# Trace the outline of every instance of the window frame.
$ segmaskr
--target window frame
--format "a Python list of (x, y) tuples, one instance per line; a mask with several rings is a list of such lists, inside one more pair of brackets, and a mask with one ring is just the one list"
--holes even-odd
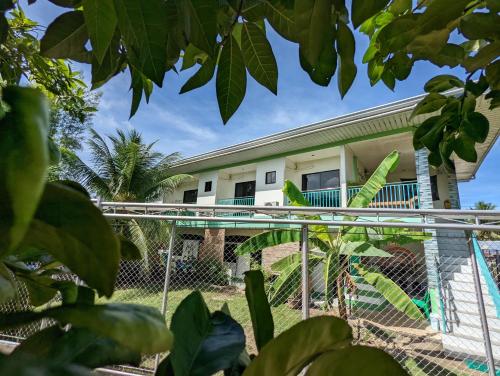
[(276, 182), (276, 171), (269, 171), (265, 173), (265, 184), (267, 185), (271, 184), (275, 184)]
[[(320, 171), (306, 174), (302, 174), (301, 179), (301, 185), (302, 191), (313, 191), (318, 190), (335, 189), (340, 188), (340, 169), (331, 169), (333, 170)], [(337, 174), (338, 185), (336, 186), (326, 186), (322, 187), (321, 184), (321, 174), (329, 173), (333, 172)], [(307, 185), (307, 177), (313, 175), (319, 175), (319, 182), (320, 188), (308, 188)]]
[[(198, 193), (198, 189), (192, 189), (190, 190), (185, 190), (183, 193), (183, 203), (186, 204), (192, 204), (197, 202)], [(192, 193), (195, 192), (195, 200), (193, 201), (187, 201), (186, 198), (187, 195)]]

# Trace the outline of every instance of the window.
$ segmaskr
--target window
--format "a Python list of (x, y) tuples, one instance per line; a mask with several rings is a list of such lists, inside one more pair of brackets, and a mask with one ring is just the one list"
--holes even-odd
[(235, 250), (239, 245), (248, 239), (248, 237), (235, 235), (236, 236), (227, 236), (225, 237), (223, 262), (233, 263), (237, 263), (238, 256), (236, 255)]
[(266, 172), (265, 179), (265, 184), (275, 184), (276, 182), (276, 171), (269, 171), (271, 172)]
[(302, 175), (302, 190), (304, 191), (324, 189), (334, 188), (338, 188), (340, 185), (340, 181), (339, 170), (331, 170), (329, 171), (319, 172), (315, 173), (307, 174)]
[(235, 196), (236, 198), (241, 197), (254, 197), (255, 195), (255, 181), (249, 181), (245, 182), (235, 183)]
[(211, 192), (212, 190), (212, 181), (207, 181), (206, 183), (205, 181), (204, 192)]
[(437, 201), (440, 199), (439, 196), (438, 188), (437, 175), (433, 175), (435, 176), (430, 176), (431, 190), (432, 195), (432, 199), (433, 201)]
[(197, 200), (198, 190), (196, 189), (192, 190), (188, 190), (184, 191), (183, 198), (183, 203), (189, 204), (193, 204), (196, 203)]

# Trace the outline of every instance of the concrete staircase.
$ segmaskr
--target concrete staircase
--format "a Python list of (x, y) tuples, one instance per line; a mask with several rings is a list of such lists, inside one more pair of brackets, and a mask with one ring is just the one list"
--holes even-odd
[[(480, 356), (485, 356), (484, 344), (474, 283), (470, 258), (462, 255), (458, 257), (441, 257), (440, 273), (441, 277), (441, 291), (444, 302), (446, 321), (446, 333), (442, 335), (443, 346), (448, 350), (461, 353)], [(497, 316), (497, 310), (482, 273), (480, 273), (482, 290), (491, 340), (495, 359), (500, 362), (500, 320)]]

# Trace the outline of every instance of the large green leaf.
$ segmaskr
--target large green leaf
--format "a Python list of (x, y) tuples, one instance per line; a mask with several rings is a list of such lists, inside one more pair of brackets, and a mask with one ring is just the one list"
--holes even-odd
[(185, 31), (189, 41), (191, 43), (214, 58), (217, 30), (216, 7), (217, 3), (211, 0), (184, 0), (177, 3), (181, 10), (180, 15), (190, 22), (185, 22), (186, 29)]
[(68, 187), (58, 184), (48, 183), (27, 234), (23, 241), (22, 246), (44, 250), (67, 266), (91, 287), (96, 289), (100, 294), (111, 296), (118, 271), (120, 258), (119, 242), (111, 227), (97, 207), (82, 194)]
[(113, 304), (91, 305), (80, 304), (60, 306), (38, 312), (24, 311), (5, 314), (0, 317), (0, 328), (5, 329), (20, 326), (44, 318), (52, 318), (64, 325), (69, 324), (76, 328), (87, 328), (100, 336), (107, 337), (132, 350), (145, 354), (153, 354), (169, 350), (173, 342), (173, 336), (166, 326), (164, 318), (156, 308), (139, 305), (131, 304), (111, 303)]
[(336, 292), (336, 287), (337, 279), (339, 275), (340, 271), (340, 258), (338, 252), (331, 252), (327, 255), (323, 273), (324, 277), (325, 295), (325, 299), (328, 306), (332, 305), (337, 293)]
[(340, 254), (348, 256), (376, 257), (382, 257), (386, 258), (389, 257), (393, 257), (393, 255), (383, 250), (376, 247), (372, 243), (360, 241), (360, 242), (351, 241), (349, 242), (343, 243), (340, 250)]
[(56, 18), (48, 27), (45, 34), (41, 40), (40, 45), (40, 51), (44, 56), (52, 58), (66, 58), (80, 61), (86, 59), (86, 54), (85, 45), (89, 38), (86, 27), (83, 12), (79, 10), (75, 10), (63, 14)]
[(115, 11), (113, 0), (82, 0), (83, 12), (90, 40), (92, 47), (92, 51), (99, 64), (102, 64), (104, 58), (113, 38), (117, 24), (117, 17)]
[(237, 42), (232, 35), (226, 41), (221, 53), (216, 79), (216, 87), (217, 99), (221, 116), (224, 123), (225, 124), (238, 108), (244, 98), (246, 90), (246, 70), (242, 54)]
[(266, 4), (266, 18), (269, 23), (279, 35), (288, 40), (293, 42), (297, 42), (297, 35), (296, 28), (295, 17), (293, 9), (289, 9), (284, 5), (282, 1), (278, 0), (267, 0), (263, 2)]
[(111, 339), (100, 336), (85, 328), (72, 328), (67, 331), (63, 330), (58, 326), (51, 326), (31, 336), (22, 342), (14, 351), (12, 356), (17, 357), (21, 355), (27, 354), (35, 356), (39, 359), (51, 360), (60, 364), (77, 364), (91, 368), (95, 368), (112, 365), (120, 365), (129, 364), (138, 366), (141, 360), (141, 354), (119, 344)]
[(91, 81), (92, 85), (92, 89), (98, 88), (104, 84), (117, 74), (118, 74), (123, 67), (123, 64), (126, 56), (120, 53), (119, 34), (117, 29), (116, 32), (105, 54), (101, 63), (99, 63), (95, 57), (92, 60), (92, 69), (91, 71), (92, 77)]
[(340, 21), (338, 22), (337, 39), (337, 51), (340, 58), (340, 62), (338, 76), (338, 86), (341, 97), (344, 97), (351, 86), (357, 73), (357, 69), (354, 62), (355, 44), (355, 40), (351, 30), (347, 25)]
[(300, 254), (299, 257), (295, 258), (293, 263), (291, 263), (280, 271), (278, 277), (273, 282), (269, 291), (269, 304), (274, 307), (284, 303), (294, 294), (298, 293), (300, 287), (301, 277), (301, 267)]
[(462, 122), (461, 127), (466, 135), (470, 137), (473, 141), (481, 143), (485, 142), (487, 138), (489, 131), (489, 122), (487, 118), (482, 114), (478, 112), (473, 112), (465, 115), (465, 116)]
[(366, 208), (375, 197), (379, 191), (383, 188), (387, 181), (387, 175), (396, 169), (400, 159), (399, 152), (395, 150), (388, 155), (383, 160), (361, 189), (351, 201), (349, 205), (350, 208)]
[(272, 341), (267, 344), (244, 372), (242, 376), (257, 376), (266, 375), (295, 376), (315, 358), (323, 353), (336, 350), (344, 347), (349, 344), (352, 339), (352, 331), (347, 322), (341, 319), (330, 316), (320, 316), (303, 321), (295, 325), (281, 334)]
[(7, 356), (2, 354), (0, 364), (0, 374), (5, 375), (27, 376), (40, 375), (63, 376), (69, 375), (76, 376), (93, 376), (94, 372), (87, 368), (75, 365), (61, 364), (51, 360), (43, 359), (25, 354), (14, 357), (12, 356)]
[(11, 108), (0, 121), (0, 148), (2, 155), (0, 159), (0, 254), (4, 254), (16, 247), (23, 237), (29, 225), (43, 191), (49, 159), (47, 142), (48, 120), (48, 108), (45, 100), (41, 93), (33, 89), (14, 87), (7, 87), (2, 90), (2, 100)]
[(425, 318), (419, 309), (408, 295), (393, 281), (379, 272), (366, 268), (360, 264), (353, 264), (354, 267), (367, 283), (373, 286), (377, 291), (383, 295), (385, 299), (397, 309), (407, 315), (410, 319), (417, 320), (425, 320)]
[(411, 117), (413, 117), (417, 115), (422, 114), (433, 112), (438, 110), (445, 105), (447, 101), (447, 97), (441, 94), (435, 93), (430, 93), (417, 104), (412, 112)]
[(364, 376), (407, 376), (408, 374), (397, 361), (384, 351), (373, 347), (354, 345), (338, 350), (325, 353), (315, 359), (309, 368), (307, 369), (306, 376), (315, 376), (334, 375), (345, 376), (349, 375)]
[(114, 0), (118, 18), (118, 24), (127, 49), (127, 54), (130, 64), (148, 78), (155, 82), (158, 86), (162, 86), (164, 76), (166, 68), (167, 22), (167, 12), (164, 0), (150, 0), (146, 2), (139, 0)]
[(466, 134), (461, 132), (455, 139), (453, 143), (453, 148), (458, 157), (468, 162), (475, 163), (478, 157), (475, 148), (475, 143), (473, 139)]
[(251, 76), (262, 85), (269, 89), (272, 93), (277, 94), (278, 67), (270, 44), (264, 32), (256, 24), (245, 22), (242, 26), (241, 44), (244, 61), (247, 68)]
[(170, 363), (176, 376), (200, 375), (209, 375), (230, 367), (244, 349), (245, 339), (242, 327), (229, 316), (221, 312), (210, 313), (199, 291), (194, 291), (179, 304), (172, 318), (171, 329), (175, 337), (175, 345), (169, 357), (164, 360), (161, 367), (166, 367), (166, 363)]
[(215, 73), (215, 69), (216, 65), (211, 58), (207, 58), (198, 71), (190, 78), (188, 80), (181, 88), (179, 94), (183, 94), (184, 93), (200, 87), (204, 85), (210, 81)]
[(0, 303), (4, 303), (9, 300), (16, 296), (16, 283), (13, 276), (9, 270), (4, 264), (0, 262)]
[(137, 246), (135, 243), (128, 239), (123, 236), (119, 235), (120, 245), (120, 250), (121, 258), (124, 260), (140, 260), (143, 258), (143, 254), (141, 250)]
[(329, 41), (324, 44), (323, 49), (319, 56), (317, 63), (315, 65), (311, 65), (302, 55), (301, 51), (299, 51), (299, 58), (302, 69), (306, 71), (313, 82), (322, 86), (328, 86), (332, 77), (335, 73), (337, 66), (337, 53), (334, 44), (333, 36), (330, 36)]
[(452, 75), (437, 75), (425, 83), (424, 90), (427, 92), (442, 92), (453, 88), (460, 87), (458, 88), (464, 87), (463, 81), (457, 77)]
[(287, 229), (285, 230), (274, 230), (258, 234), (248, 239), (242, 243), (235, 249), (235, 253), (239, 256), (256, 252), (265, 248), (287, 243), (295, 242), (299, 242), (301, 238), (300, 231)]
[(498, 26), (500, 23), (500, 16), (494, 12), (488, 13), (477, 13), (471, 13), (461, 17), (460, 22), (459, 29), (462, 34), (470, 40), (478, 40), (482, 39), (491, 40), (500, 40), (500, 32)]
[(300, 53), (306, 60), (312, 66), (316, 65), (326, 43), (330, 42), (329, 36), (331, 32), (331, 0), (295, 0), (294, 5), (294, 9), (296, 29), (300, 48)]
[(358, 0), (353, 0), (351, 8), (351, 16), (354, 28), (356, 28), (360, 25), (365, 21), (370, 18), (384, 8), (389, 2), (389, 0), (374, 0), (370, 1)]
[(270, 306), (268, 302), (264, 287), (264, 278), (262, 272), (257, 270), (253, 270), (245, 272), (245, 293), (252, 322), (253, 331), (257, 348), (259, 350), (274, 337), (274, 324)]

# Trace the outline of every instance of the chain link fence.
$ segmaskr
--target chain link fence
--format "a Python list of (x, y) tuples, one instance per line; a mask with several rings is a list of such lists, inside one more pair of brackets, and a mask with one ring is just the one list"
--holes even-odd
[[(189, 293), (196, 289), (201, 291), (211, 311), (218, 310), (226, 303), (232, 316), (244, 327), (249, 353), (256, 353), (251, 322), (244, 291), (244, 273), (251, 269), (259, 269), (263, 272), (275, 323), (276, 336), (307, 316), (332, 315), (346, 318), (352, 327), (355, 342), (384, 349), (404, 365), (411, 375), (483, 375), (489, 370), (485, 348), (485, 326), (481, 321), (477, 287), (474, 281), (472, 254), (477, 261), (487, 324), (494, 360), (500, 369), (500, 331), (499, 304), (494, 295), (498, 294), (499, 242), (492, 240), (479, 240), (479, 252), (463, 231), (442, 229), (432, 230), (420, 238), (413, 233), (413, 240), (400, 236), (397, 241), (385, 241), (380, 235), (372, 236), (372, 247), (357, 248), (352, 244), (361, 240), (343, 241), (336, 228), (309, 226), (306, 233), (310, 240), (307, 244), (307, 258), (303, 257), (301, 225), (275, 226), (270, 218), (267, 224), (225, 222), (226, 213), (219, 222), (191, 221), (178, 221), (174, 227), (173, 222), (160, 219), (146, 219), (138, 213), (133, 219), (110, 219), (116, 231), (133, 240), (144, 255), (141, 261), (122, 261), (113, 298), (98, 301), (142, 304), (164, 310), (168, 324), (176, 308)], [(39, 330), (45, 323), (39, 323), (1, 333), (1, 339), (17, 342)], [(21, 286), (17, 300), (0, 307), (0, 312), (30, 309), (27, 290)], [(158, 358), (146, 356), (138, 368), (123, 366), (120, 370), (140, 374), (152, 374)], [(290, 231), (289, 242), (280, 243), (277, 233), (283, 230)], [(246, 254), (236, 254), (237, 247), (246, 242)], [(266, 232), (270, 235), (248, 243), (248, 239)], [(307, 282), (303, 277), (304, 259), (308, 264)], [(360, 228), (358, 235), (365, 235), (366, 231)], [(375, 222), (371, 228), (377, 234)]]

